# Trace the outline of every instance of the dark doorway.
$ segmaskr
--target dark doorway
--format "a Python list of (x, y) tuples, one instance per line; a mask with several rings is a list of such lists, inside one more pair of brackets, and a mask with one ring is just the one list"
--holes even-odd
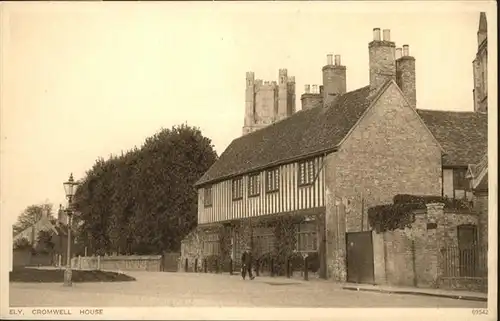
[(460, 271), (460, 276), (465, 277), (475, 277), (477, 270), (477, 257), (478, 253), (477, 242), (477, 227), (474, 225), (461, 225), (457, 227), (458, 247), (459, 251)]
[(374, 284), (374, 261), (372, 237), (372, 231), (367, 231), (365, 232), (356, 232), (346, 233), (347, 277), (347, 282), (357, 283)]

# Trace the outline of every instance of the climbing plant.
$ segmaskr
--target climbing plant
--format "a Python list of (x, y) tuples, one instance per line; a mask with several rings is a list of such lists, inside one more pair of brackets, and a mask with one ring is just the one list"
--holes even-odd
[(437, 196), (419, 195), (399, 194), (394, 196), (392, 204), (377, 205), (368, 209), (368, 216), (369, 224), (375, 229), (377, 233), (410, 227), (415, 220), (414, 211), (417, 210), (426, 209), (426, 205), (430, 203), (443, 203), (445, 209), (461, 211), (470, 211), (472, 207), (471, 203), (464, 199), (450, 199), (445, 197)]

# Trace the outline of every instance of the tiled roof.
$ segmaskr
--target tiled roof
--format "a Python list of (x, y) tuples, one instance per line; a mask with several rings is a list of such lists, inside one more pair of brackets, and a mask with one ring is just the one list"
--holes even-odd
[(483, 189), (483, 190), (488, 188), (488, 155), (487, 151), (484, 151), (480, 161), (476, 164), (469, 165), (468, 178), (472, 180), (472, 187), (475, 189)]
[(314, 108), (299, 112), (283, 120), (256, 131), (233, 140), (217, 161), (202, 177), (197, 183), (198, 185), (259, 169), (309, 155), (326, 151), (336, 147), (360, 117), (369, 105), (368, 95), (370, 86), (367, 86), (347, 93), (341, 96), (336, 103), (324, 108)]
[(487, 114), (482, 113), (427, 110), (416, 110), (431, 132), (439, 142), (446, 153), (443, 158), (443, 166), (465, 166), (478, 163), (487, 147)]
[[(343, 95), (333, 104), (325, 108), (314, 108), (299, 112), (283, 120), (256, 131), (233, 140), (217, 161), (200, 179), (196, 184), (197, 186), (250, 172), (312, 155), (334, 150), (372, 102), (368, 97), (370, 87), (366, 86)], [(444, 150), (443, 166), (466, 166), (472, 163), (477, 163), (487, 145), (487, 115), (482, 113), (424, 110), (416, 110)]]

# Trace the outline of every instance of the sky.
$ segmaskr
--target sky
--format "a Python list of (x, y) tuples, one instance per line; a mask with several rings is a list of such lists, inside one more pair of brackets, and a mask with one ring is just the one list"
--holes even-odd
[[(232, 140), (242, 134), (245, 100), (245, 71), (254, 71), (258, 79), (277, 80), (280, 67), (296, 78), (297, 109), (305, 84), (321, 84), (321, 69), (328, 53), (340, 54), (347, 69), (347, 89), (352, 90), (368, 84), (368, 45), (375, 27), (391, 30), (391, 38), (399, 46), (409, 44), (411, 54), (416, 58), (417, 108), (472, 111), (472, 61), (476, 54), (479, 10), (492, 12), (494, 6), (484, 7), (480, 1), (438, 3), (433, 1), (414, 3), (404, 1), (385, 4), (364, 2), (352, 3), (309, 2), (207, 3), (132, 2), (126, 3), (1, 3), (1, 10), (1, 154), (1, 183), (0, 187), (2, 222), (15, 220), (25, 207), (47, 201), (53, 203), (55, 209), (65, 201), (63, 185), (71, 173), (79, 180), (98, 158), (131, 149), (159, 130), (183, 123), (199, 127), (212, 141), (219, 156)], [(489, 30), (493, 30), (496, 17), (488, 14)]]

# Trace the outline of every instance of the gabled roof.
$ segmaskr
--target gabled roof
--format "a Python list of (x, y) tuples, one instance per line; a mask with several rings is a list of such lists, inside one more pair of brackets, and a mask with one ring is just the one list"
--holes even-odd
[(472, 179), (472, 189), (488, 189), (488, 156), (487, 152), (484, 152), (482, 157), (480, 161), (476, 164), (471, 164), (468, 169), (467, 178)]
[(301, 158), (331, 150), (336, 147), (360, 117), (370, 104), (368, 97), (370, 88), (367, 86), (343, 95), (333, 104), (325, 108), (314, 108), (298, 112), (283, 120), (270, 125), (264, 128), (235, 139), (222, 154), (219, 159), (201, 178), (196, 185), (200, 185), (212, 181), (230, 177)]
[[(379, 89), (378, 95), (370, 96), (370, 87), (368, 86), (349, 92), (343, 95), (334, 103), (324, 108), (319, 107), (299, 112), (283, 120), (256, 131), (233, 140), (220, 157), (200, 179), (195, 185), (198, 186), (255, 171), (316, 155), (334, 151), (370, 105), (388, 87), (388, 82)], [(451, 111), (417, 110), (418, 114), (442, 148), (445, 154), (443, 158), (443, 166), (466, 166), (472, 163), (477, 163), (482, 151), (486, 149), (487, 143), (487, 115), (474, 112), (457, 112)]]
[(445, 152), (443, 159), (443, 166), (465, 166), (478, 163), (483, 155), (483, 151), (487, 149), (487, 122), (488, 118), (487, 114), (474, 112), (464, 112), (425, 110), (419, 109), (418, 113), (431, 132), (440, 143)]

